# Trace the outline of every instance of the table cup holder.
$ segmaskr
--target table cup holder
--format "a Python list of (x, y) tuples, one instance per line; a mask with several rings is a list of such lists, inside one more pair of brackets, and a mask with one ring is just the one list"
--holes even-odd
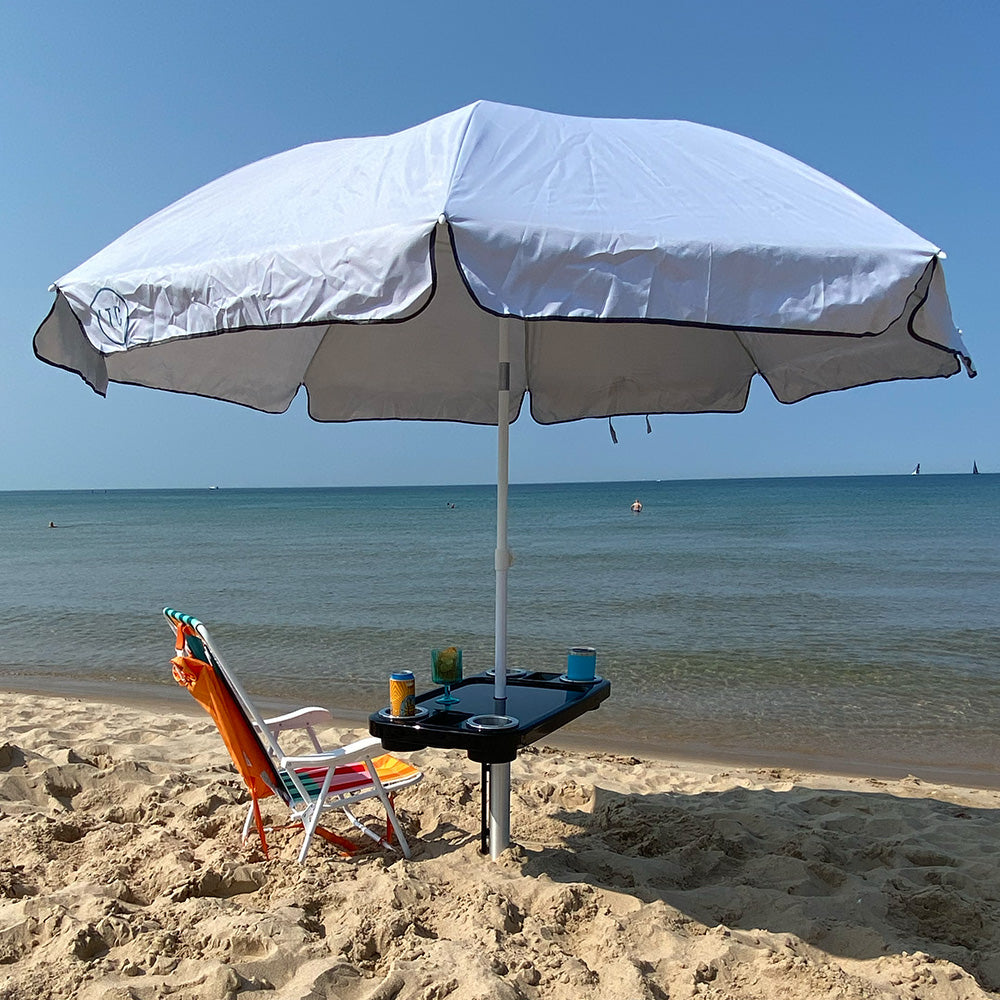
[(480, 731), (494, 731), (515, 728), (519, 725), (519, 720), (511, 716), (492, 714), (483, 714), (471, 717), (466, 720), (466, 725), (470, 728)]

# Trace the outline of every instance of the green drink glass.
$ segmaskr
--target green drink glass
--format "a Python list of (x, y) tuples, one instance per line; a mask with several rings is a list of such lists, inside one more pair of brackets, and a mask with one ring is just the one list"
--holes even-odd
[(438, 703), (446, 705), (457, 703), (459, 699), (451, 694), (451, 686), (462, 679), (462, 648), (454, 646), (441, 649), (432, 649), (431, 653), (432, 663), (432, 682), (444, 686), (445, 691), (444, 695), (436, 699)]

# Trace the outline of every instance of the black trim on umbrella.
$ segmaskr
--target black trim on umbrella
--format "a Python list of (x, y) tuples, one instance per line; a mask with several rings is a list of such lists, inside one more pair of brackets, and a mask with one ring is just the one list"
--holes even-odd
[[(224, 335), (252, 330), (277, 330), (332, 325), (337, 324), (363, 326), (367, 325), (398, 324), (410, 321), (428, 308), (437, 290), (437, 273), (434, 249), (435, 229), (431, 230), (428, 256), (431, 272), (431, 278), (427, 299), (420, 307), (411, 312), (382, 319), (347, 319), (331, 318), (304, 320), (290, 323), (249, 324), (181, 334), (170, 338), (171, 343), (179, 341)], [(126, 352), (131, 352), (159, 346), (162, 342), (136, 344), (128, 347)], [(72, 312), (73, 306), (66, 297), (67, 304)], [(53, 362), (46, 361), (56, 367), (62, 367)], [(43, 357), (38, 360), (47, 361)]]
[[(907, 328), (909, 335), (919, 342), (932, 347), (942, 347), (918, 335), (914, 328), (914, 321), (918, 312), (926, 302), (929, 295), (935, 272), (938, 266), (939, 258), (937, 254), (930, 262), (931, 276), (927, 283), (926, 288), (919, 301), (912, 311), (907, 320)], [(957, 351), (950, 351), (964, 363), (970, 378), (976, 377), (977, 372), (970, 356), (961, 353)]]
[[(535, 322), (567, 322), (664, 325), (738, 333), (795, 334), (806, 336), (824, 336), (854, 338), (868, 338), (880, 336), (906, 314), (906, 303), (919, 286), (928, 270), (936, 267), (937, 256), (932, 257), (904, 301), (903, 309), (882, 330), (857, 333), (842, 331), (799, 328), (724, 324), (689, 320), (679, 320), (661, 317), (640, 317), (566, 316), (549, 314), (524, 316), (501, 313), (489, 308), (480, 302), (466, 278), (450, 222), (447, 222), (449, 237), (461, 280), (473, 301), (481, 309), (492, 316), (515, 318)], [(961, 352), (920, 338), (913, 334), (915, 338), (928, 345), (956, 355)], [(930, 285), (928, 280), (927, 290), (913, 312), (920, 308), (926, 300)]]

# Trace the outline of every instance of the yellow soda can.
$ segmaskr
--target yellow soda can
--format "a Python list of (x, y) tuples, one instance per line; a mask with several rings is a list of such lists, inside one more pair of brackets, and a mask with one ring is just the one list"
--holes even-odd
[(390, 711), (393, 716), (400, 717), (411, 717), (416, 714), (415, 695), (415, 678), (412, 671), (397, 671), (390, 674)]

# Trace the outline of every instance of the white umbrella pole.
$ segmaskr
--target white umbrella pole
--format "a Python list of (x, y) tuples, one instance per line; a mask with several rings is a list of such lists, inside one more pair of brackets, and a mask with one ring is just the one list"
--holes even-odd
[[(506, 714), (507, 622), (507, 575), (511, 560), (507, 539), (507, 512), (509, 456), (509, 326), (514, 321), (501, 317), (499, 324), (497, 492), (497, 541), (495, 555), (496, 586), (495, 627), (495, 676), (494, 693), (496, 714)], [(498, 763), (489, 766), (489, 840), (491, 860), (496, 860), (509, 845), (510, 817), (510, 763)]]
[[(495, 699), (501, 703), (506, 701), (507, 633), (507, 576), (511, 560), (507, 536), (507, 511), (509, 464), (509, 326), (513, 320), (501, 317), (499, 333), (498, 402), (497, 495), (497, 538), (495, 554), (496, 588), (495, 627)], [(498, 712), (503, 712), (504, 705), (500, 704), (496, 706)]]

